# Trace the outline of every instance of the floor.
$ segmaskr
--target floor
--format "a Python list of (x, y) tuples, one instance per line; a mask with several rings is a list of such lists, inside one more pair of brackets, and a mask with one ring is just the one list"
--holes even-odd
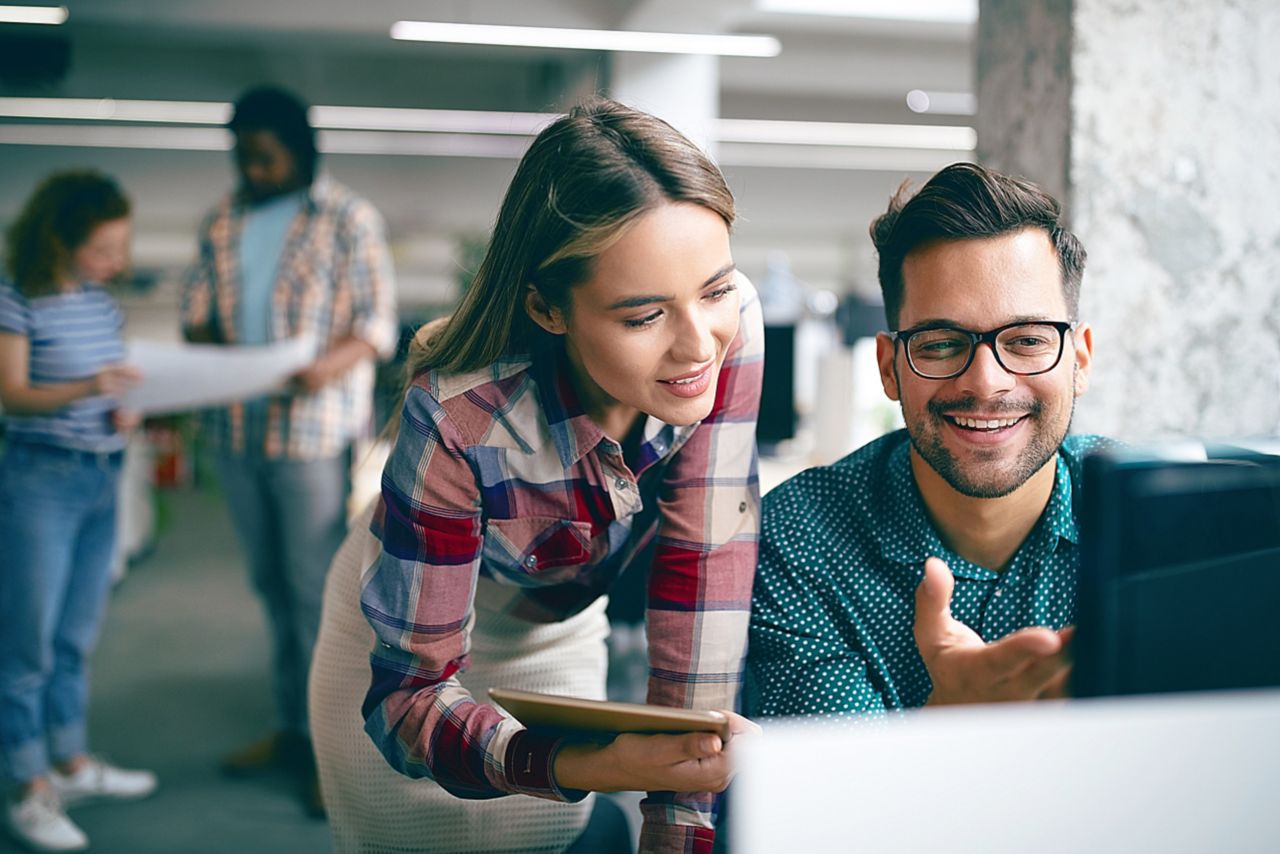
[[(91, 851), (112, 854), (251, 854), (255, 852), (328, 852), (331, 848), (326, 823), (305, 817), (287, 778), (228, 782), (216, 770), (220, 755), (265, 733), (271, 721), (262, 614), (236, 557), (231, 529), (219, 496), (204, 491), (163, 494), (161, 513), (168, 520), (152, 554), (131, 568), (115, 590), (94, 664), (90, 729), (93, 748), (118, 764), (154, 769), (161, 781), (155, 797), (131, 804), (87, 805), (71, 813), (91, 838)], [(0, 834), (0, 853), (20, 850)]]

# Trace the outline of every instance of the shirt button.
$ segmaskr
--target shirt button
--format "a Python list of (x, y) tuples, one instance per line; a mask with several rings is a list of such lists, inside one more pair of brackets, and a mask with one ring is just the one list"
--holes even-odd
[(745, 513), (747, 509), (747, 502), (741, 502), (738, 507), (739, 513)]
[(615, 479), (615, 487), (620, 490), (626, 490), (628, 487), (628, 482), (620, 477)]
[(536, 556), (530, 555), (525, 558), (524, 563), (527, 567), (531, 568), (535, 568), (538, 562)]
[(996, 597), (1000, 597), (1002, 594), (1002, 589), (997, 589), (994, 593), (995, 598)]

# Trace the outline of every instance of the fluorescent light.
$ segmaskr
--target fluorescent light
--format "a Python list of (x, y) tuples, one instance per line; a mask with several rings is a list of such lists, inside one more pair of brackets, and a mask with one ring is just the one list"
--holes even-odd
[(926, 91), (914, 89), (906, 94), (906, 104), (913, 112), (952, 115), (974, 115), (977, 111), (977, 98), (972, 92), (956, 92)]
[(221, 129), (192, 127), (51, 125), (19, 124), (15, 125), (0, 125), (0, 144), (176, 150), (229, 150), (231, 146), (229, 135)]
[(164, 123), (225, 125), (230, 118), (232, 105), (222, 102), (160, 101), (67, 98), (30, 98), (0, 97), (0, 116), (15, 118), (54, 119), (89, 121), (122, 121)]
[[(0, 126), (0, 144), (72, 147), (200, 151), (228, 151), (232, 144), (231, 135), (219, 128), (128, 125), (66, 125), (19, 124)], [(468, 134), (333, 130), (320, 132), (317, 146), (323, 153), (338, 154), (436, 156), (519, 159), (528, 143), (527, 138), (511, 136), (485, 136)]]
[[(510, 135), (533, 135), (556, 118), (556, 114), (542, 113), (336, 106), (314, 106), (309, 113), (313, 126), (319, 129), (410, 131)], [(0, 97), (0, 117), (6, 118), (224, 125), (231, 119), (232, 104), (224, 102), (209, 102), (101, 99)]]
[(740, 119), (720, 119), (717, 123), (717, 137), (721, 142), (744, 143), (921, 149), (972, 151), (976, 144), (976, 133), (973, 128), (957, 126), (883, 124)]
[(761, 12), (919, 21), (946, 23), (975, 23), (978, 16), (978, 0), (871, 0), (757, 0), (756, 6)]
[(610, 51), (756, 57), (774, 57), (782, 50), (779, 41), (771, 36), (700, 34), (465, 24), (415, 21), (400, 21), (391, 26), (391, 36), (396, 39), (414, 41)]
[(972, 157), (972, 152), (954, 152), (918, 149), (862, 148), (827, 146), (798, 147), (721, 143), (717, 152), (717, 162), (723, 168), (760, 167), (794, 169), (878, 171), (897, 173), (906, 172), (932, 173), (960, 159)]
[(0, 23), (9, 23), (55, 25), (63, 24), (67, 19), (69, 14), (66, 6), (50, 7), (46, 6), (0, 5)]
[(318, 148), (324, 153), (335, 154), (430, 156), (490, 158), (517, 160), (522, 156), (529, 143), (528, 138), (509, 136), (492, 136), (458, 133), (426, 133), (414, 132), (329, 130), (319, 133)]
[[(976, 143), (976, 132), (971, 127), (740, 119), (717, 119), (713, 135), (722, 145), (720, 159), (728, 165), (903, 170), (928, 171), (928, 165), (940, 162), (945, 152), (971, 155)], [(224, 102), (157, 101), (100, 99), (0, 98), (0, 118), (60, 120), (76, 124), (0, 123), (0, 144), (191, 150), (227, 150), (232, 138), (222, 127), (230, 117), (231, 105)], [(518, 159), (531, 138), (558, 115), (547, 113), (419, 109), (371, 107), (318, 106), (310, 108), (322, 151), (339, 154), (442, 156)]]
[(558, 114), (520, 112), (330, 106), (319, 106), (311, 108), (310, 117), (315, 127), (338, 129), (437, 132), (532, 136), (556, 118)]

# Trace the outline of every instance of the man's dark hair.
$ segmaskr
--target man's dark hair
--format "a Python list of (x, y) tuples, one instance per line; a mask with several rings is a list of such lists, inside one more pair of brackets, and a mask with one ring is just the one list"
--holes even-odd
[(237, 101), (228, 128), (234, 133), (245, 131), (269, 131), (275, 134), (282, 144), (294, 155), (299, 175), (305, 185), (310, 185), (314, 179), (318, 154), (315, 141), (315, 132), (308, 119), (308, 109), (305, 103), (292, 93), (277, 87), (265, 86), (255, 88), (243, 94)]
[(879, 276), (889, 328), (897, 329), (903, 297), (902, 266), (907, 254), (931, 242), (995, 237), (1029, 228), (1039, 228), (1049, 235), (1059, 258), (1065, 300), (1071, 320), (1076, 319), (1080, 290), (1087, 254), (1076, 236), (1061, 225), (1061, 204), (1033, 183), (992, 171), (971, 163), (956, 163), (938, 172), (913, 196), (905, 182), (894, 194), (885, 213), (873, 221), (869, 231), (879, 254)]

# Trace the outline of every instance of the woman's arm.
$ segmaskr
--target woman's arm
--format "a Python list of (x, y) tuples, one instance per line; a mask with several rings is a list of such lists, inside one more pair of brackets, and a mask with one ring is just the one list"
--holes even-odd
[(30, 345), (28, 336), (10, 332), (0, 332), (0, 402), (7, 413), (19, 415), (33, 415), (54, 412), (79, 399), (100, 395), (119, 394), (135, 383), (140, 377), (136, 369), (126, 365), (114, 365), (103, 368), (96, 375), (82, 380), (46, 385), (31, 385), (29, 378)]
[(555, 784), (550, 768), (561, 740), (531, 734), (490, 705), (476, 701), (460, 684), (456, 674), (467, 666), (468, 635), (474, 618), (473, 598), (482, 545), (482, 518), (477, 477), (466, 454), (469, 445), (430, 390), (421, 384), (410, 389), (403, 407), (397, 441), (384, 471), (381, 502), (371, 527), (383, 546), (375, 564), (366, 572), (360, 604), (378, 639), (370, 659), (373, 678), (362, 709), (368, 733), (393, 768), (410, 777), (428, 777), (459, 798), (491, 798), (512, 792), (560, 800), (581, 799), (587, 793), (562, 791)]
[[(684, 708), (734, 709), (738, 700), (746, 648), (751, 591), (756, 563), (759, 525), (759, 493), (756, 472), (755, 426), (758, 414), (763, 368), (763, 326), (758, 297), (748, 279), (738, 276), (741, 298), (739, 331), (721, 368), (713, 410), (670, 462), (659, 497), (660, 521), (650, 578), (647, 623), (650, 665), (648, 702)], [(654, 789), (640, 807), (645, 818), (641, 848), (646, 851), (711, 852), (715, 804), (711, 789), (686, 790), (681, 794)]]

